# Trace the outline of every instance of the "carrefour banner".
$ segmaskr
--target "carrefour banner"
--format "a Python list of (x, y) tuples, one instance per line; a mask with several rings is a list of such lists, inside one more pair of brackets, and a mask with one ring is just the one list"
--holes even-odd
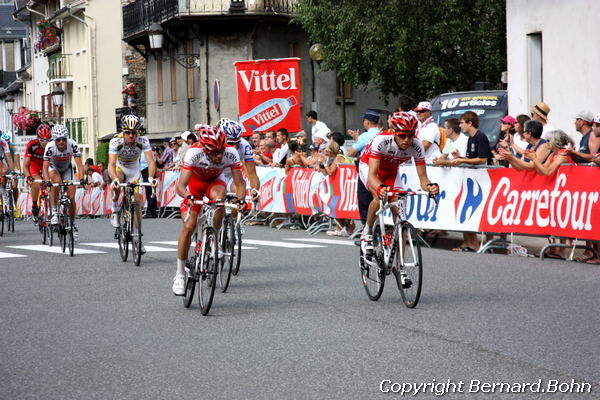
[(277, 130), (285, 127), (289, 132), (301, 131), (300, 108), (300, 83), (299, 58), (241, 61), (235, 63), (236, 78), (238, 99), (239, 121), (246, 128), (244, 136), (251, 135), (253, 131)]

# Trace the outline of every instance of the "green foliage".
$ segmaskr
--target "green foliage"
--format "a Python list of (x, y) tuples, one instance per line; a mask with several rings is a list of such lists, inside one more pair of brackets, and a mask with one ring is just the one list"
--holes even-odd
[(100, 163), (101, 162), (105, 164), (103, 165), (108, 165), (108, 157), (109, 143), (108, 141), (104, 141), (98, 143), (96, 150), (95, 160), (96, 164)]
[(372, 82), (386, 95), (408, 94), (417, 99), (429, 98), (436, 94), (448, 91), (470, 90), (475, 81), (498, 82), (501, 74), (506, 68), (506, 45), (505, 0), (299, 0), (298, 10), (300, 14), (293, 20), (301, 24), (309, 35), (311, 43), (323, 43), (326, 54), (321, 68), (334, 70), (340, 78), (356, 86)]

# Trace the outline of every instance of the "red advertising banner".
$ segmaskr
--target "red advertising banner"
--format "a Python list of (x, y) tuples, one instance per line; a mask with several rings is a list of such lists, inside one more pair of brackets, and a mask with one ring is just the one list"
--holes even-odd
[(299, 58), (241, 61), (235, 63), (236, 78), (238, 98), (239, 121), (246, 128), (244, 136), (251, 135), (253, 131), (275, 130), (284, 128), (291, 132), (301, 131), (300, 108), (300, 81)]

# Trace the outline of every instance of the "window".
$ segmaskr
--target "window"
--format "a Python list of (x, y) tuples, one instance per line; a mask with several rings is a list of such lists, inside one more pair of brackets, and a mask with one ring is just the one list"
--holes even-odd
[(353, 102), (353, 91), (352, 86), (348, 83), (342, 81), (341, 79), (337, 78), (336, 81), (336, 102), (341, 102), (342, 90), (343, 87), (344, 97), (344, 99), (347, 103), (348, 101)]
[(290, 57), (294, 57), (301, 58), (301, 47), (299, 43), (293, 42), (295, 43), (290, 43)]
[(527, 35), (528, 49), (528, 88), (529, 104), (535, 104), (543, 100), (543, 63), (542, 40), (542, 32), (529, 34)]

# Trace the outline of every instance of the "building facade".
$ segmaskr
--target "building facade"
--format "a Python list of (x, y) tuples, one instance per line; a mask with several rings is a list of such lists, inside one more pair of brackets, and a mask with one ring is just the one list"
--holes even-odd
[(550, 106), (549, 121), (554, 127), (565, 131), (578, 143), (581, 136), (575, 131), (574, 122), (577, 113), (584, 110), (600, 113), (600, 99), (597, 95), (600, 88), (597, 69), (600, 64), (600, 56), (596, 50), (600, 47), (600, 36), (597, 32), (596, 16), (600, 14), (600, 2), (593, 0), (574, 0), (570, 1), (550, 0), (507, 0), (507, 46), (509, 111), (511, 115), (530, 114), (530, 106), (542, 100)]
[[(168, 137), (193, 127), (197, 123), (215, 124), (221, 117), (238, 118), (236, 82), (234, 68), (235, 61), (300, 57), (303, 129), (310, 134), (310, 127), (303, 115), (313, 108), (332, 130), (343, 131), (345, 110), (346, 128), (362, 129), (361, 115), (368, 108), (385, 108), (379, 93), (373, 90), (360, 90), (346, 87), (346, 100), (341, 102), (342, 85), (333, 72), (322, 72), (318, 64), (309, 59), (309, 46), (307, 36), (300, 26), (290, 23), (296, 4), (296, 0), (222, 0), (218, 1), (180, 0), (134, 0), (123, 6), (123, 40), (138, 50), (147, 59), (146, 99), (146, 128), (152, 138)], [(148, 28), (157, 21), (165, 32), (162, 50), (152, 50), (149, 45)], [(214, 107), (214, 84), (217, 79), (220, 84), (220, 111)]]

